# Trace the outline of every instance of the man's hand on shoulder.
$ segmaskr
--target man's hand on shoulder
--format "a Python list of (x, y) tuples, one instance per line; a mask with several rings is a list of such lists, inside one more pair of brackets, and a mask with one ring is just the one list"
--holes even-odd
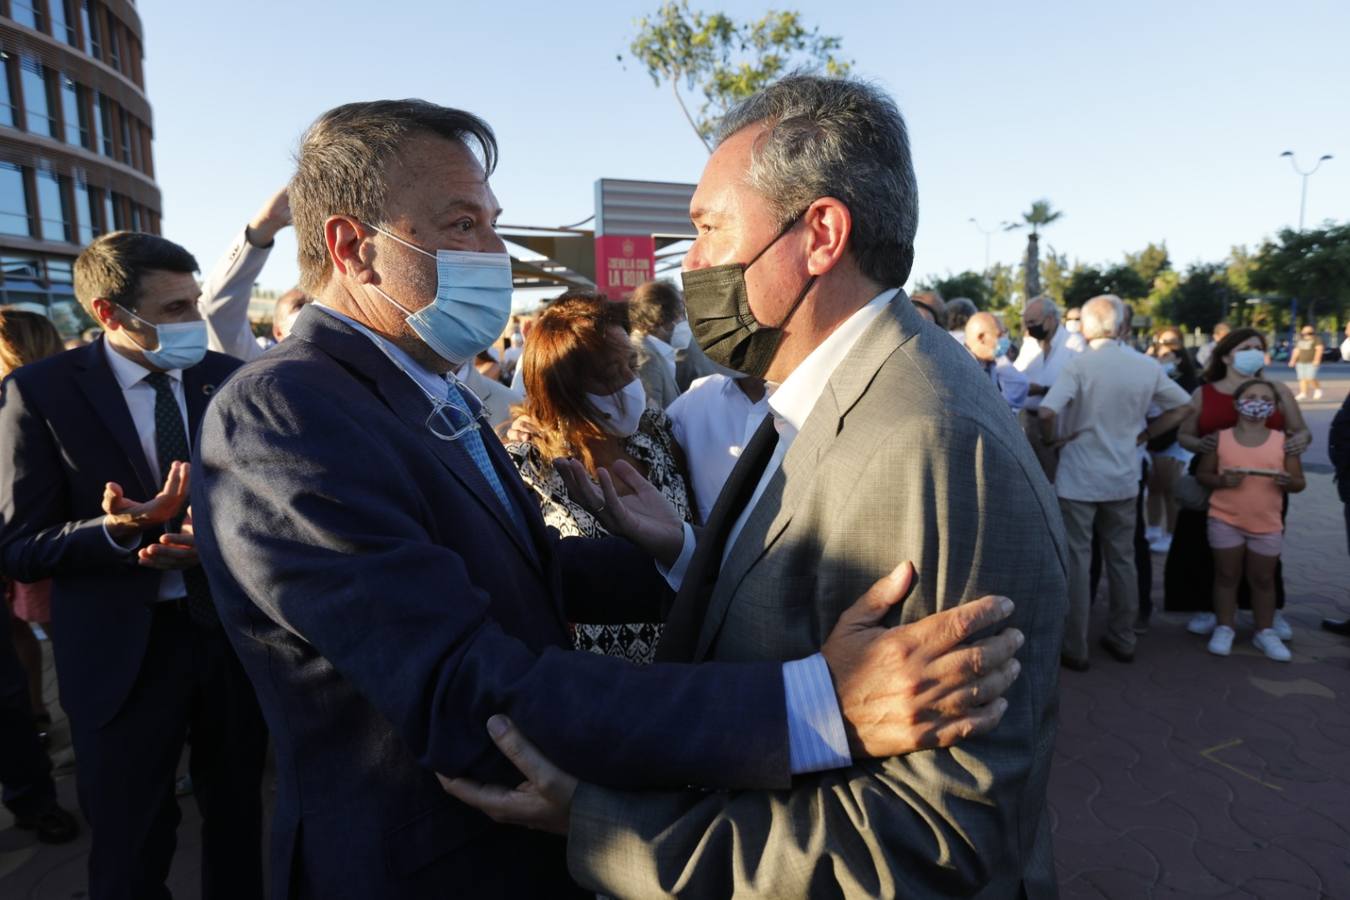
[(1007, 598), (987, 596), (906, 625), (889, 628), (879, 623), (887, 612), (910, 593), (916, 581), (913, 564), (906, 562), (876, 584), (841, 616), (822, 649), (833, 680), (851, 751), (857, 756), (880, 758), (951, 745), (996, 728), (1008, 706), (1003, 696), (1021, 671), (1015, 655), (1025, 638), (1014, 628), (973, 643), (967, 643), (973, 635), (1009, 617), (1014, 605)]
[(566, 834), (568, 830), (571, 804), (578, 782), (575, 777), (559, 769), (540, 752), (515, 726), (505, 715), (497, 715), (488, 720), (487, 727), (492, 740), (511, 762), (527, 779), (514, 789), (493, 785), (485, 785), (466, 778), (451, 778), (438, 773), (437, 777), (444, 789), (458, 800), (480, 810), (499, 823), (527, 827), (558, 834)]

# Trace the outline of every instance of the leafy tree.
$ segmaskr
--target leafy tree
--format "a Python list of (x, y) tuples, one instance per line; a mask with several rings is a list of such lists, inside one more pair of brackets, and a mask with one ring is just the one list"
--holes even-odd
[(955, 275), (949, 273), (944, 277), (930, 276), (919, 284), (919, 290), (936, 290), (945, 301), (960, 297), (970, 298), (980, 310), (989, 308), (992, 293), (990, 283), (984, 275), (968, 270)]
[(1103, 271), (1093, 266), (1083, 265), (1075, 268), (1064, 291), (1063, 303), (1070, 308), (1079, 306), (1096, 296), (1104, 294), (1113, 294), (1125, 300), (1140, 300), (1148, 295), (1148, 285), (1136, 270), (1128, 265), (1115, 265)]
[(1274, 293), (1299, 300), (1306, 322), (1314, 322), (1318, 314), (1342, 317), (1350, 305), (1350, 224), (1336, 225), (1328, 222), (1323, 228), (1300, 231), (1286, 229), (1279, 231), (1278, 242), (1266, 241), (1256, 255), (1249, 277), (1250, 283), (1256, 290)]
[[(641, 18), (636, 24), (638, 31), (630, 46), (630, 53), (644, 66), (656, 85), (669, 84), (684, 116), (708, 151), (721, 118), (736, 104), (790, 71), (821, 71), (830, 75), (846, 75), (852, 63), (839, 57), (841, 38), (822, 35), (818, 28), (807, 28), (796, 11), (770, 11), (760, 19), (737, 22), (725, 14), (690, 11), (687, 0), (665, 3), (652, 15)], [(697, 113), (692, 113), (680, 87), (686, 91), (702, 93), (703, 101)]]
[(1242, 299), (1242, 295), (1235, 290), (1227, 278), (1227, 267), (1225, 263), (1197, 263), (1190, 266), (1185, 273), (1166, 294), (1156, 299), (1153, 313), (1162, 320), (1188, 328), (1210, 329), (1219, 321), (1226, 318), (1231, 304)]
[(1150, 290), (1155, 280), (1162, 272), (1172, 270), (1170, 258), (1165, 241), (1160, 244), (1149, 243), (1144, 249), (1135, 253), (1125, 253), (1125, 264), (1136, 272)]
[(1039, 253), (1039, 233), (1044, 228), (1063, 217), (1063, 212), (1053, 210), (1048, 199), (1034, 201), (1029, 211), (1022, 214), (1022, 222), (1010, 223), (1004, 226), (1006, 232), (1029, 227), (1028, 243), (1024, 260), (1025, 296), (1029, 299), (1041, 293)]

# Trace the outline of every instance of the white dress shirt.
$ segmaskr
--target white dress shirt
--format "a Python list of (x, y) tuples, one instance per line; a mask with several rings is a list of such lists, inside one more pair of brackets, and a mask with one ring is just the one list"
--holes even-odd
[(689, 389), (665, 410), (672, 422), (675, 439), (685, 453), (691, 482), (701, 522), (706, 523), (726, 481), (745, 447), (768, 411), (769, 386), (758, 402), (752, 402), (739, 387), (736, 380), (723, 374), (713, 374), (693, 381)]
[(1152, 406), (1164, 412), (1191, 402), (1188, 394), (1170, 378), (1157, 362), (1111, 339), (1091, 340), (1089, 352), (1075, 356), (1065, 365), (1042, 405), (1056, 413), (1058, 435), (1079, 434), (1061, 449), (1055, 484), (1058, 497), (1083, 502), (1113, 502), (1137, 497), (1140, 476), (1138, 436)]
[[(144, 378), (151, 374), (150, 370), (116, 352), (104, 337), (103, 345), (109, 366), (120, 388), (152, 475), (157, 479), (160, 471), (156, 442), (155, 423), (156, 391)], [(162, 572), (158, 600), (171, 600), (185, 597), (187, 593), (182, 571), (171, 570)], [(171, 389), (183, 419), (185, 433), (190, 434), (182, 380), (182, 369), (175, 369), (164, 373), (169, 376)], [(133, 549), (120, 544), (108, 535), (108, 540), (124, 552)], [(123, 485), (134, 496), (135, 486)], [(153, 485), (156, 494), (161, 485)], [(147, 501), (151, 497), (136, 498)]]
[[(1060, 322), (1051, 341), (1051, 348), (1048, 357), (1043, 354), (1040, 341), (1029, 337), (1023, 341), (1018, 357), (1013, 365), (1024, 374), (1030, 384), (1040, 385), (1048, 389), (1052, 387), (1067, 361), (1079, 353), (1069, 346), (1069, 333)], [(1033, 412), (1039, 409), (1044, 395), (1029, 395), (1023, 408)]]

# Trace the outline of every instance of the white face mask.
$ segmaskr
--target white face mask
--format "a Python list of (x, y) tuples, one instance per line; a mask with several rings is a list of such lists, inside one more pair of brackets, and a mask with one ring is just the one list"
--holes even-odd
[(618, 392), (608, 395), (598, 395), (587, 393), (586, 398), (602, 417), (597, 424), (610, 435), (621, 438), (629, 437), (637, 431), (643, 413), (646, 407), (646, 393), (640, 378), (635, 378)]
[(692, 330), (687, 320), (682, 320), (674, 325), (669, 343), (678, 350), (683, 350), (687, 348), (692, 340)]
[(1065, 324), (1067, 331), (1071, 333), (1080, 333), (1082, 329), (1081, 322), (1080, 320), (1067, 320)]

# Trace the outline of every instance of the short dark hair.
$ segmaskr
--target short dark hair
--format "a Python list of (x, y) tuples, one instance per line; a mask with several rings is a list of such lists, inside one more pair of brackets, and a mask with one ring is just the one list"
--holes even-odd
[(330, 269), (323, 224), (332, 215), (356, 216), (371, 225), (383, 225), (388, 186), (386, 170), (411, 139), (427, 135), (459, 142), (481, 155), (485, 173), (491, 176), (497, 161), (496, 135), (485, 121), (466, 111), (440, 106), (418, 98), (349, 103), (324, 112), (305, 133), (296, 158), (297, 168), (289, 186), (289, 197), (297, 239), (301, 289), (316, 296), (328, 280)]
[(192, 254), (179, 245), (160, 236), (140, 232), (114, 231), (99, 237), (84, 248), (74, 263), (74, 288), (78, 301), (92, 314), (92, 302), (99, 297), (133, 311), (138, 303), (141, 278), (148, 272), (159, 271), (192, 274), (199, 271), (199, 266)]
[(671, 282), (663, 281), (647, 281), (638, 286), (628, 301), (628, 310), (632, 331), (648, 334), (678, 321), (684, 310), (684, 301), (678, 289)]

